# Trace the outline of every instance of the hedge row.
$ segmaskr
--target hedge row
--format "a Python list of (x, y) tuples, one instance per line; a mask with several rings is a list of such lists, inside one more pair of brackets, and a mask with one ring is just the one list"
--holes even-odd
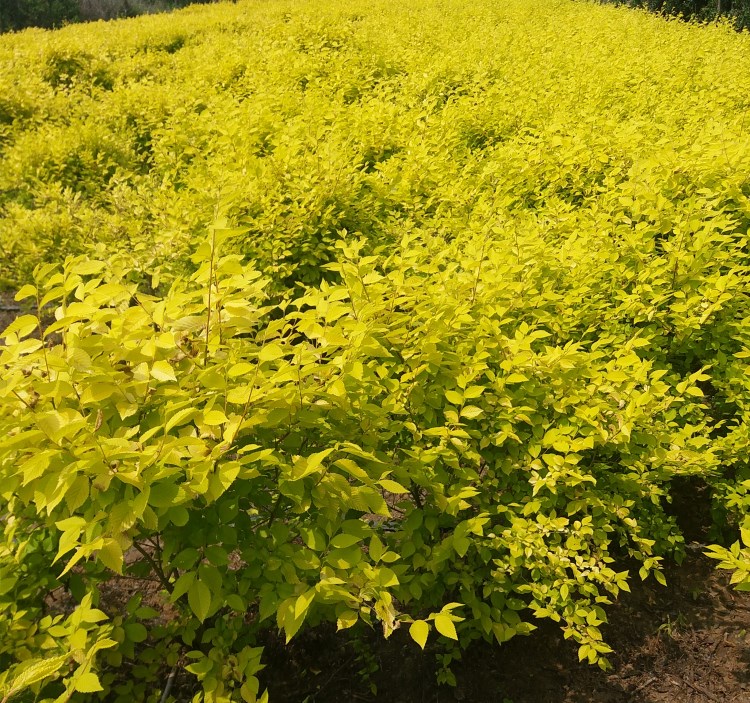
[(750, 224), (750, 37), (723, 26), (702, 27), (616, 7), (555, 0), (462, 3), (457, 0), (375, 1), (277, 0), (216, 5), (115, 23), (6, 35), (0, 44), (0, 273), (27, 309), (2, 335), (0, 383), (0, 698), (25, 695), (40, 701), (156, 702), (176, 697), (163, 687), (173, 670), (195, 702), (264, 701), (261, 642), (269, 628), (289, 637), (328, 621), (352, 635), (372, 626), (388, 637), (399, 627), (441, 660), (441, 681), (452, 682), (450, 663), (474, 640), (503, 644), (551, 618), (586, 660), (607, 668), (606, 608), (636, 578), (663, 580), (663, 563), (684, 555), (684, 539), (671, 499), (690, 479), (712, 503), (714, 555), (750, 588), (750, 375), (750, 264), (747, 241)]

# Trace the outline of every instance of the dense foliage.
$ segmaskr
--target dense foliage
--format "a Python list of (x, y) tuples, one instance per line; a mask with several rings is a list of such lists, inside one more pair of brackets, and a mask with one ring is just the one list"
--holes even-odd
[[(750, 415), (748, 274), (750, 38), (725, 26), (698, 27), (624, 9), (556, 0), (463, 3), (426, 0), (407, 4), (276, 1), (188, 9), (172, 16), (9, 35), (0, 41), (0, 255), (4, 283), (28, 307), (3, 333), (0, 372), (0, 701), (30, 691), (35, 700), (161, 701), (168, 672), (182, 670), (194, 678), (195, 701), (262, 701), (262, 632), (277, 627), (290, 639), (303, 627), (333, 620), (340, 629), (403, 628), (438, 654), (450, 683), (450, 661), (473, 639), (504, 642), (551, 617), (588, 661), (607, 667), (606, 607), (634, 577), (663, 580), (663, 559), (680, 558), (685, 543), (670, 505), (676, 484), (688, 477), (711, 494), (719, 537), (750, 539)], [(738, 543), (711, 551), (749, 589), (750, 553)]]

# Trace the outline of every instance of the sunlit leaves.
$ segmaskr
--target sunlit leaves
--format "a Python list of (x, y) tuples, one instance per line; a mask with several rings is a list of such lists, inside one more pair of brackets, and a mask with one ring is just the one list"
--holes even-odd
[(118, 573), (122, 573), (123, 563), (124, 558), (122, 549), (118, 542), (114, 539), (108, 539), (96, 557), (108, 568)]
[(82, 693), (92, 693), (103, 690), (98, 677), (95, 673), (89, 671), (82, 674), (75, 679), (74, 684), (75, 690)]
[(410, 624), (409, 633), (413, 640), (423, 649), (425, 647), (429, 631), (429, 624), (423, 620), (418, 620)]
[(447, 615), (440, 614), (434, 617), (434, 623), (438, 632), (451, 639), (456, 640), (458, 639), (454, 623)]
[(169, 362), (164, 360), (154, 362), (150, 372), (152, 377), (159, 381), (176, 381), (174, 370)]
[[(583, 660), (605, 666), (602, 604), (628, 589), (629, 574), (612, 569), (615, 557), (636, 565), (632, 574), (663, 581), (663, 562), (684, 545), (667, 506), (678, 476), (705, 480), (742, 526), (750, 491), (734, 474), (747, 461), (750, 400), (746, 238), (748, 150), (742, 111), (726, 94), (748, 94), (748, 60), (742, 39), (713, 28), (698, 31), (583, 3), (524, 3), (391, 7), (354, 26), (334, 5), (319, 0), (319, 28), (300, 15), (230, 6), (111, 27), (117, 43), (86, 26), (42, 38), (32, 52), (25, 38), (5, 37), (0, 46), (11, 101), (21, 85), (35, 115), (11, 120), (0, 170), (0, 274), (19, 283), (20, 313), (0, 345), (0, 603), (0, 658), (37, 662), (56, 647), (77, 654), (59, 684), (121, 702), (138, 698), (120, 679), (125, 659), (150, 683), (186, 658), (207, 699), (261, 700), (256, 628), (278, 627), (287, 640), (322, 621), (335, 622), (339, 630), (372, 625), (388, 636), (406, 622), (415, 643), (508, 639), (531, 632), (534, 618), (551, 618), (576, 642)], [(44, 614), (50, 595), (63, 586), (80, 602), (121, 578), (147, 586), (155, 603), (113, 607), (102, 597), (111, 625), (93, 611), (55, 623)], [(36, 63), (60, 42), (73, 51), (81, 72), (64, 92), (49, 86)], [(739, 588), (748, 588), (748, 530), (740, 530), (736, 544), (710, 550)], [(103, 50), (118, 72), (110, 91), (86, 83)], [(441, 60), (409, 40), (415, 25), (440, 48)], [(107, 650), (107, 676), (96, 676), (95, 641)], [(582, 61), (610, 46), (626, 47), (611, 61)], [(156, 49), (176, 33), (191, 51)], [(722, 80), (694, 67), (698, 53)]]
[(6, 689), (1, 689), (4, 695), (8, 697), (20, 692), (38, 682), (57, 673), (69, 658), (66, 654), (48, 658), (31, 660), (25, 662), (16, 670), (10, 686)]

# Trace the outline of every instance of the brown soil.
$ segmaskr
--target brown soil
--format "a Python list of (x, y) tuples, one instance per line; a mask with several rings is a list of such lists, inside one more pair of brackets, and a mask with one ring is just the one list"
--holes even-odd
[(673, 481), (671, 509), (687, 542), (687, 556), (681, 565), (666, 566), (666, 588), (652, 579), (642, 583), (637, 577), (630, 583), (632, 593), (622, 593), (618, 602), (609, 609), (609, 625), (603, 627), (605, 640), (616, 651), (609, 657), (614, 668), (607, 672), (578, 661), (576, 644), (564, 640), (558, 626), (550, 621), (538, 621), (538, 629), (527, 637), (517, 637), (502, 646), (475, 643), (453, 667), (457, 682), (455, 688), (436, 685), (436, 651), (421, 652), (401, 628), (387, 642), (373, 633), (358, 646), (342, 643), (342, 637), (331, 630), (306, 632), (287, 647), (280, 641), (267, 643), (263, 682), (269, 689), (273, 703), (338, 703), (346, 700), (367, 703), (448, 703), (455, 701), (482, 703), (750, 703), (750, 594), (732, 590), (728, 573), (716, 571), (714, 562), (703, 555), (703, 546), (711, 541), (711, 500), (704, 482), (688, 478)]
[[(604, 639), (615, 649), (612, 672), (605, 672), (577, 661), (576, 646), (564, 640), (555, 624), (543, 622), (530, 637), (518, 637), (501, 647), (475, 644), (453, 668), (458, 682), (456, 688), (435, 685), (435, 652), (422, 653), (403, 631), (397, 631), (388, 642), (368, 636), (358, 647), (340, 642), (343, 638), (331, 631), (311, 631), (284, 647), (281, 642), (268, 642), (263, 683), (269, 687), (273, 703), (330, 703), (348, 701), (402, 703), (434, 703), (458, 701), (477, 703), (750, 703), (750, 594), (731, 591), (727, 575), (718, 572), (693, 544), (685, 563), (667, 569), (668, 587), (663, 587), (652, 581), (632, 584), (633, 591), (612, 608)], [(368, 665), (377, 664), (379, 669), (368, 677), (361, 673)]]

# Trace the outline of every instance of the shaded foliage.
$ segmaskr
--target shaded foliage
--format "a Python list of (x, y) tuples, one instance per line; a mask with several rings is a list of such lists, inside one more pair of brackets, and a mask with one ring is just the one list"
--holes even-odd
[[(0, 5), (0, 32), (23, 29), (27, 27), (56, 28), (69, 23), (102, 19), (106, 20), (121, 17), (133, 17), (141, 14), (164, 11), (184, 7), (196, 0), (4, 0)], [(203, 0), (203, 2), (211, 2), (214, 0)]]
[(694, 19), (706, 21), (714, 20), (721, 17), (728, 17), (738, 29), (750, 29), (750, 0), (603, 0), (611, 3), (646, 9), (655, 12), (675, 16), (681, 16), (687, 19)]
[(35, 26), (49, 28), (58, 27), (67, 22), (77, 21), (80, 17), (78, 0), (4, 0), (0, 5), (0, 32), (20, 29), (30, 26)]

